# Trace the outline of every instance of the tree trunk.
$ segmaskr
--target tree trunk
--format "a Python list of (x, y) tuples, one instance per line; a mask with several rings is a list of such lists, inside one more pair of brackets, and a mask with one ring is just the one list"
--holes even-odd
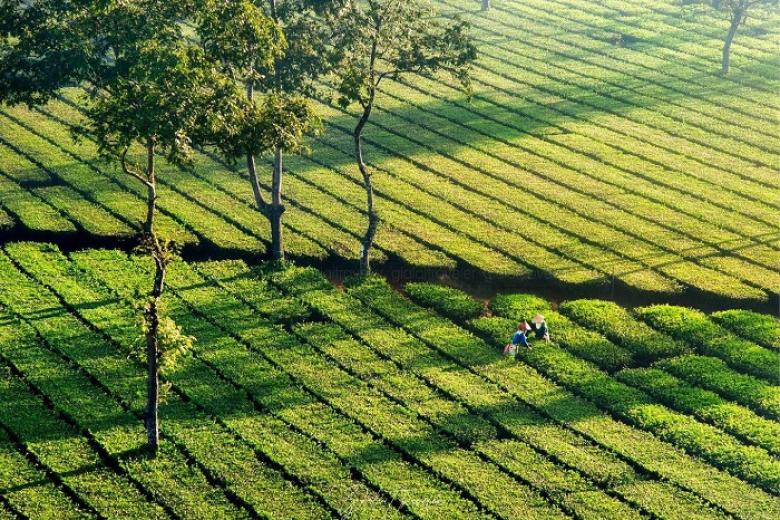
[(159, 337), (159, 308), (160, 298), (163, 292), (165, 275), (165, 262), (160, 254), (156, 237), (152, 234), (150, 239), (153, 243), (153, 250), (152, 255), (155, 262), (155, 275), (153, 287), (146, 312), (147, 330), (146, 335), (148, 382), (147, 409), (145, 417), (148, 447), (153, 454), (159, 450), (159, 419), (158, 415), (159, 399)]
[(275, 148), (271, 195), (271, 204), (269, 218), (271, 224), (272, 246), (272, 252), (274, 260), (280, 261), (285, 259), (283, 238), (282, 221), (282, 216), (285, 210), (282, 200), (283, 153), (282, 148)]
[(481, 9), (482, 11), (486, 11), (489, 10), (490, 6), (490, 0), (482, 0), (481, 5)]
[(152, 234), (156, 209), (156, 198), (157, 200), (156, 187), (155, 156), (155, 141), (153, 137), (148, 137), (146, 146), (147, 152), (147, 163), (146, 174), (148, 183), (147, 186), (147, 212), (146, 219), (144, 223), (144, 232), (148, 235)]
[(374, 208), (374, 203), (373, 188), (371, 178), (371, 174), (364, 163), (362, 149), (362, 132), (369, 118), (372, 107), (373, 96), (372, 96), (356, 126), (353, 137), (354, 139), (354, 149), (356, 161), (362, 176), (366, 195), (368, 223), (362, 242), (360, 262), (360, 275), (366, 275), (370, 273), (370, 252), (373, 246), (378, 225), (378, 217)]
[[(281, 226), (279, 223), (279, 241), (273, 240), (274, 234), (274, 219), (272, 216), (272, 209), (264, 198), (257, 174), (256, 161), (254, 156), (251, 152), (247, 151), (246, 158), (247, 171), (256, 205), (260, 213), (266, 217), (271, 222), (272, 228), (272, 251), (276, 259), (277, 245), (281, 244)], [(254, 88), (252, 83), (248, 81), (246, 89), (246, 96), (249, 101), (253, 101), (254, 95)], [(275, 164), (274, 181), (276, 178), (276, 162)], [(281, 191), (281, 180), (278, 187)], [(281, 155), (279, 159), (281, 162)]]
[(733, 14), (730, 27), (724, 42), (722, 53), (722, 62), (721, 75), (725, 75), (728, 74), (730, 67), (730, 52), (732, 43), (738, 29), (743, 20), (743, 13), (738, 11)]

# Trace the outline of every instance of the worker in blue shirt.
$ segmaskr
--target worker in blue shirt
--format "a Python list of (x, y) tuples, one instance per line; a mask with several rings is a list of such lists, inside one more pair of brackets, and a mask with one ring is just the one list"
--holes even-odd
[(517, 356), (518, 347), (522, 345), (525, 348), (530, 348), (526, 335), (526, 331), (530, 329), (529, 325), (524, 321), (518, 325), (518, 329), (513, 336), (511, 342), (506, 345), (504, 349), (504, 355)]
[(527, 341), (526, 331), (529, 327), (527, 323), (524, 322), (518, 325), (518, 329), (513, 336), (512, 343), (515, 347), (521, 346), (528, 348), (529, 346), (528, 339)]

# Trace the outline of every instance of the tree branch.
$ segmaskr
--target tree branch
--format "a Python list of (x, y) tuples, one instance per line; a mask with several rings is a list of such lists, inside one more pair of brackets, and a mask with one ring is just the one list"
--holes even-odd
[(127, 161), (127, 154), (129, 151), (129, 146), (126, 146), (121, 154), (120, 159), (121, 166), (124, 173), (138, 180), (148, 188), (153, 188), (153, 185), (145, 178), (135, 170), (130, 167)]

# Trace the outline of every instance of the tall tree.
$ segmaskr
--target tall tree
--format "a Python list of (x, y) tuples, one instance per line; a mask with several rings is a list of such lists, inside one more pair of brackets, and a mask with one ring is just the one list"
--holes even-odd
[(336, 41), (341, 53), (337, 74), (338, 102), (344, 109), (357, 102), (359, 111), (353, 132), (354, 156), (364, 184), (368, 223), (362, 242), (360, 264), (360, 274), (370, 273), (370, 254), (379, 224), (379, 218), (375, 207), (372, 175), (364, 161), (363, 146), (363, 133), (376, 103), (380, 85), (386, 79), (397, 79), (412, 74), (447, 74), (455, 78), (466, 89), (470, 87), (469, 78), (470, 64), (476, 57), (476, 49), (468, 35), (468, 24), (457, 19), (449, 21), (437, 17), (429, 4), (421, 0), (367, 0), (359, 2), (349, 1), (332, 21), (339, 29)]
[[(317, 79), (328, 71), (331, 62), (327, 27), (321, 14), (336, 5), (332, 0), (259, 0), (255, 3), (244, 0), (202, 0), (202, 6), (197, 15), (200, 20), (200, 36), (207, 53), (220, 61), (236, 80), (245, 84), (248, 104), (244, 108), (250, 112), (242, 119), (248, 128), (234, 130), (220, 146), (230, 157), (245, 156), (248, 176), (258, 209), (269, 221), (271, 228), (271, 250), (273, 258), (281, 261), (285, 256), (282, 230), (284, 153), (298, 153), (304, 148), (305, 138), (319, 130), (319, 121), (306, 99), (315, 93)], [(265, 196), (257, 172), (256, 157), (269, 150), (273, 151), (273, 165), (269, 198)], [(255, 106), (261, 104), (259, 120)], [(256, 94), (263, 97), (256, 100)]]
[[(235, 82), (219, 73), (200, 48), (186, 42), (181, 31), (181, 21), (191, 12), (192, 4), (187, 0), (106, 0), (99, 2), (84, 0), (0, 0), (0, 102), (35, 105), (46, 102), (65, 85), (87, 85), (87, 119), (78, 132), (93, 136), (103, 157), (120, 164), (122, 172), (142, 184), (146, 194), (145, 218), (140, 226), (142, 248), (150, 254), (155, 264), (154, 278), (143, 313), (148, 375), (148, 398), (145, 418), (149, 446), (155, 453), (159, 445), (158, 410), (161, 361), (173, 358), (168, 350), (177, 351), (187, 342), (175, 326), (161, 315), (160, 302), (164, 289), (166, 269), (173, 257), (171, 246), (157, 235), (154, 224), (157, 200), (157, 157), (163, 155), (174, 164), (187, 167), (192, 144), (206, 144), (222, 132), (223, 121), (233, 117), (229, 110), (240, 96)], [(143, 151), (141, 160), (134, 160), (136, 148)]]
[(776, 8), (780, 5), (780, 1), (776, 0), (683, 0), (684, 5), (699, 4), (705, 5), (724, 15), (729, 20), (729, 28), (726, 34), (722, 50), (721, 75), (727, 75), (730, 69), (731, 47), (739, 27), (745, 23), (750, 13), (763, 9)]
[[(167, 267), (173, 257), (171, 247), (158, 235), (154, 224), (157, 210), (157, 158), (162, 155), (172, 164), (185, 169), (190, 168), (192, 145), (210, 145), (221, 132), (224, 122), (232, 117), (224, 108), (234, 106), (242, 96), (235, 82), (220, 74), (199, 48), (186, 43), (183, 38), (163, 43), (153, 38), (140, 44), (132, 59), (125, 66), (125, 71), (102, 89), (93, 91), (87, 110), (87, 122), (83, 131), (96, 138), (101, 154), (109, 160), (119, 159), (122, 171), (143, 185), (146, 192), (146, 218), (143, 224), (143, 250), (149, 253), (154, 261), (155, 271), (152, 287), (144, 311), (145, 320), (146, 354), (149, 384), (146, 420), (149, 445), (155, 452), (159, 443), (159, 429), (158, 414), (160, 361), (172, 346), (160, 340), (163, 321), (160, 311), (160, 300), (163, 294)], [(133, 149), (143, 149), (142, 160), (133, 161)]]

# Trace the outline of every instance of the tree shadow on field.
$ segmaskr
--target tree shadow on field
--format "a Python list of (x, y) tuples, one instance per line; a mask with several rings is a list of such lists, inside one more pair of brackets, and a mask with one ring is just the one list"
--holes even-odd
[[(598, 89), (565, 87), (566, 97), (547, 95), (519, 82), (509, 93), (478, 85), (471, 104), (446, 86), (435, 86), (434, 97), (416, 98), (420, 89), (388, 84), (367, 137), (368, 158), (385, 179), (378, 179), (381, 212), (394, 206), (413, 212), (434, 226), (451, 232), (462, 249), (485, 243), (484, 234), (447, 220), (445, 212), (429, 210), (415, 200), (416, 192), (439, 200), (444, 208), (495, 227), (491, 213), (470, 198), (476, 189), (498, 206), (506, 207), (511, 219), (502, 232), (519, 233), (529, 221), (537, 228), (557, 228), (574, 244), (583, 243), (620, 256), (620, 245), (594, 241), (587, 230), (562, 229), (555, 213), (564, 209), (586, 219), (598, 219), (598, 212), (588, 204), (589, 200), (632, 189), (631, 183), (611, 185), (587, 169), (567, 172), (566, 177), (552, 176), (550, 168), (566, 167), (565, 154), (581, 152), (554, 134), (565, 135), (581, 121), (594, 121), (606, 112), (593, 98)], [(528, 265), (531, 276), (496, 276), (487, 266), (466, 260), (438, 236), (429, 245), (422, 236), (412, 236), (424, 248), (439, 248), (458, 262), (457, 269), (415, 267), (392, 255), (382, 264), (376, 264), (378, 272), (391, 273), (401, 270), (418, 277), (462, 279), (466, 272), (478, 274), (478, 282), (463, 284), (477, 290), (485, 279), (494, 281), (494, 286), (551, 288), (594, 295), (617, 291), (643, 298), (697, 303), (697, 296), (704, 291), (686, 290), (685, 296), (648, 291), (627, 286), (618, 277), (642, 268), (643, 257), (625, 273), (615, 271), (614, 261), (579, 255), (573, 246), (539, 244), (554, 256), (573, 260), (577, 266), (602, 274), (588, 283), (563, 282), (568, 272), (548, 265)], [(340, 197), (340, 201), (361, 212), (362, 190), (354, 170), (349, 131), (354, 123), (354, 117), (342, 113), (326, 119), (328, 131), (314, 146), (313, 158), (341, 171), (345, 181), (336, 187), (309, 173), (323, 168), (307, 158), (289, 158), (294, 170), (289, 174), (305, 179), (322, 191)], [(255, 260), (264, 258), (260, 251), (241, 251), (202, 241), (188, 250), (187, 258), (231, 257)], [(527, 190), (529, 195), (549, 203), (550, 213), (529, 212), (522, 203), (509, 203), (499, 190)], [(633, 104), (615, 103), (606, 108), (619, 114), (627, 113), (639, 106), (650, 109), (662, 100), (636, 97)], [(353, 266), (351, 260), (334, 255), (327, 259), (302, 258), (303, 263), (325, 268)], [(552, 161), (538, 156), (545, 153), (533, 143), (536, 138), (546, 139), (550, 145), (562, 146), (563, 154)], [(517, 158), (498, 159), (489, 148), (495, 142), (516, 148)], [(492, 244), (493, 250), (521, 264), (526, 261), (520, 249)], [(117, 184), (102, 182), (96, 187), (95, 200), (120, 196), (117, 192)], [(769, 308), (766, 302), (714, 297), (724, 305), (748, 305)], [(702, 217), (659, 203), (659, 210), (676, 210), (697, 224), (711, 224)], [(558, 189), (577, 194), (584, 204), (575, 204), (554, 195)], [(627, 233), (624, 223), (617, 221), (601, 222), (610, 232)], [(288, 198), (306, 206), (306, 195), (289, 188)], [(658, 249), (642, 235), (631, 232), (629, 240)], [(703, 193), (684, 193), (708, 206), (714, 202)], [(663, 102), (671, 103), (688, 95), (665, 91)], [(713, 98), (708, 88), (692, 86), (690, 93)], [(639, 161), (636, 171), (624, 172), (629, 176), (649, 178)], [(709, 182), (714, 192), (733, 189), (726, 183)], [(482, 185), (488, 179), (500, 192), (487, 195)], [(472, 153), (486, 154), (484, 165), (467, 159)], [(729, 255), (735, 249), (725, 241), (716, 245)], [(660, 185), (654, 188), (660, 196), (676, 190)], [(676, 229), (686, 239), (700, 241), (700, 236)], [(617, 72), (605, 75), (603, 80), (623, 81)], [(552, 66), (566, 68), (567, 59), (552, 60)], [(395, 158), (397, 154), (410, 161), (408, 169)], [(749, 233), (745, 236), (759, 244), (766, 241)], [(588, 160), (608, 160), (594, 153)], [(544, 176), (553, 184), (540, 184)], [(441, 186), (426, 180), (435, 177)], [(728, 222), (728, 213), (724, 207), (724, 222)], [(663, 71), (658, 72), (658, 82), (663, 79)], [(449, 168), (456, 163), (462, 171)], [(403, 223), (397, 222), (392, 226), (402, 228)], [(589, 188), (598, 190), (594, 197)]]

